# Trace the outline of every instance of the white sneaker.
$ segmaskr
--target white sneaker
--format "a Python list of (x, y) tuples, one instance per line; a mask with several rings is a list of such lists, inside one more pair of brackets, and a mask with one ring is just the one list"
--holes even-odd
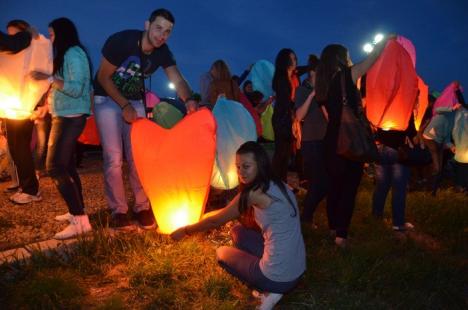
[(41, 201), (43, 199), (42, 198), (39, 191), (36, 195), (32, 195), (22, 192), (17, 192), (9, 198), (12, 202), (19, 204), (25, 204), (33, 202)]
[(71, 215), (68, 211), (67, 213), (60, 215), (56, 216), (55, 219), (56, 220), (60, 222), (64, 222), (66, 221), (71, 222), (73, 217), (73, 215)]
[(283, 296), (283, 294), (271, 293), (261, 293), (260, 296), (261, 303), (259, 307), (256, 309), (261, 310), (271, 310), (279, 301)]
[(63, 230), (59, 233), (55, 234), (54, 239), (62, 240), (74, 237), (92, 231), (92, 228), (89, 222), (89, 219), (87, 215), (81, 215), (79, 216), (72, 216), (72, 218), (69, 225)]

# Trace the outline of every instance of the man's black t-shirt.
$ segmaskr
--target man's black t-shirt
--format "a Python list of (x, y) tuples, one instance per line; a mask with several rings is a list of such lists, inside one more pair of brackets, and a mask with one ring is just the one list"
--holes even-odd
[[(142, 37), (142, 31), (136, 30), (127, 30), (113, 34), (109, 37), (103, 47), (102, 52), (103, 57), (117, 68), (112, 77), (112, 79), (123, 96), (128, 99), (135, 100), (142, 99), (142, 88), (143, 84), (141, 80), (142, 76), (140, 62), (140, 46), (139, 42)], [(176, 64), (175, 60), (168, 46), (165, 44), (160, 47), (155, 49), (150, 55), (141, 54), (143, 65), (144, 76), (146, 77), (156, 71), (159, 66), (166, 68)], [(95, 95), (104, 96), (108, 96), (96, 77), (94, 83)]]

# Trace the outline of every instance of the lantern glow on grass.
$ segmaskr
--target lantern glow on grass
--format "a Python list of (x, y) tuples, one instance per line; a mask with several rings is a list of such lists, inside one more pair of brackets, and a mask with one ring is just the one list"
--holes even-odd
[(49, 84), (46, 80), (40, 81), (36, 81), (29, 76), (31, 71), (39, 71), (50, 74), (52, 71), (52, 47), (50, 41), (41, 35), (37, 39), (33, 39), (29, 47), (22, 51), (16, 54), (0, 53), (0, 117), (11, 119), (27, 119), (31, 116), (34, 109), (43, 94), (47, 91)]
[(132, 124), (131, 136), (133, 157), (138, 174), (143, 187), (151, 203), (158, 226), (158, 232), (165, 234), (169, 234), (180, 227), (198, 222), (203, 213), (209, 192), (216, 145), (216, 123), (210, 111), (206, 109), (202, 109), (187, 116), (170, 129), (166, 129), (146, 119), (141, 119)]

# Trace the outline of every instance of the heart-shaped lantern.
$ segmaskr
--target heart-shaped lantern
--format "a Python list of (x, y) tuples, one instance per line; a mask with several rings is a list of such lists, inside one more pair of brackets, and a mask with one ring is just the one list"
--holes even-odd
[(218, 189), (230, 189), (235, 188), (238, 184), (238, 179), (235, 162), (237, 149), (244, 143), (248, 141), (256, 141), (257, 137), (256, 132), (256, 127), (253, 119), (248, 111), (238, 102), (222, 98), (217, 100), (213, 112), (217, 125), (216, 157), (211, 184), (214, 187)]
[(139, 120), (134, 123), (131, 131), (132, 151), (136, 168), (142, 185), (151, 203), (154, 214), (161, 233), (168, 234), (180, 227), (198, 222), (203, 213), (209, 191), (216, 146), (216, 124), (211, 112), (206, 109), (202, 109), (187, 116), (171, 129), (165, 129), (146, 119)]

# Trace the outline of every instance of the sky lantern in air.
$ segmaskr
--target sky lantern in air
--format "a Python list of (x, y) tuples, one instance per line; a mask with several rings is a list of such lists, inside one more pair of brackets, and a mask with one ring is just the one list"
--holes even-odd
[(405, 130), (407, 127), (415, 106), (418, 89), (418, 77), (414, 67), (415, 55), (411, 56), (409, 47), (410, 41), (406, 39), (405, 41), (406, 48), (399, 43), (401, 40), (389, 40), (387, 44), (379, 58), (367, 73), (366, 84), (366, 113), (369, 120), (374, 126), (387, 130)]
[(198, 222), (203, 213), (209, 191), (216, 146), (216, 125), (212, 113), (206, 109), (202, 109), (187, 116), (170, 129), (166, 129), (147, 119), (141, 119), (132, 124), (131, 134), (132, 152), (137, 172), (145, 192), (150, 200), (160, 233), (168, 234), (180, 227)]
[(243, 107), (241, 103), (223, 98), (217, 100), (213, 110), (213, 114), (216, 120), (217, 126), (217, 130), (216, 155), (211, 183), (214, 188), (221, 189), (234, 189), (238, 184), (238, 179), (236, 166), (235, 162), (237, 149), (244, 143), (248, 141), (256, 141), (257, 137), (256, 132), (256, 127), (253, 119), (248, 111)]
[(30, 76), (30, 71), (39, 71), (50, 74), (53, 68), (52, 49), (51, 42), (40, 34), (37, 39), (32, 39), (29, 47), (18, 53), (14, 54), (4, 52), (0, 53), (0, 117), (12, 119), (26, 119), (30, 117), (34, 109), (44, 93), (48, 90), (49, 84), (47, 80), (39, 81), (34, 80)]

